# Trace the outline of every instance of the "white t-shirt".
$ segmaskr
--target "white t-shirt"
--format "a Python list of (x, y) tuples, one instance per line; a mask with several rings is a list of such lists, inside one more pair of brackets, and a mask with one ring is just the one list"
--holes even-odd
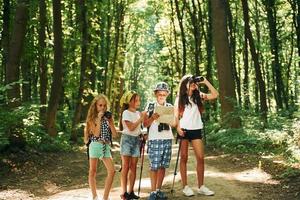
[(122, 114), (122, 116), (123, 134), (125, 134), (133, 136), (139, 136), (141, 132), (141, 124), (140, 124), (132, 131), (130, 131), (125, 122), (125, 121), (129, 121), (133, 123), (139, 120), (140, 116), (140, 112), (138, 111), (132, 112), (128, 110), (125, 110)]
[[(190, 97), (189, 96), (189, 100), (191, 104), (187, 105), (185, 105), (185, 108), (181, 119), (180, 120), (180, 128), (191, 130), (203, 129), (203, 124), (199, 110), (197, 104), (196, 104), (192, 101)], [(177, 102), (178, 104), (178, 100), (177, 98)]]
[[(149, 140), (157, 140), (172, 139), (174, 138), (171, 127), (170, 128), (169, 130), (162, 130), (160, 133), (158, 130), (158, 126), (159, 124), (155, 119), (150, 126), (149, 128), (148, 139)], [(145, 111), (149, 112), (148, 111), (148, 109), (149, 103), (146, 107)], [(156, 102), (154, 106), (158, 105), (160, 105)], [(149, 113), (148, 114), (149, 116)]]

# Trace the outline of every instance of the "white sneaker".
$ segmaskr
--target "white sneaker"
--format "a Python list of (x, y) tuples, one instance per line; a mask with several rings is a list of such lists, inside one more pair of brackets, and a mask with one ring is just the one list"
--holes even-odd
[(199, 188), (198, 189), (198, 194), (202, 194), (207, 196), (211, 196), (215, 194), (215, 193), (205, 186), (203, 185)]
[(99, 200), (98, 196), (97, 196), (92, 199), (94, 200)]
[(187, 185), (186, 185), (183, 190), (184, 195), (188, 197), (195, 195), (194, 194), (193, 190)]

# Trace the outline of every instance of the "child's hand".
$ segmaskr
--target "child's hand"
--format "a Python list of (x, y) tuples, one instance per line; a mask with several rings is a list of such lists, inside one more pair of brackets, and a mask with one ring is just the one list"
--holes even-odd
[(184, 132), (181, 128), (177, 128), (177, 131), (180, 136), (183, 137), (185, 136), (185, 130)]
[(147, 113), (148, 112), (144, 111), (140, 113), (141, 121), (143, 121), (147, 115)]
[(155, 120), (159, 118), (161, 116), (157, 113), (153, 113), (151, 117)]

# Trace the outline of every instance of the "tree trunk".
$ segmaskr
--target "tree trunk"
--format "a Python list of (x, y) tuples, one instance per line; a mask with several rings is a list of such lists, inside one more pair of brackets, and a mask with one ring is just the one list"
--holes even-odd
[(189, 4), (187, 4), (187, 9), (190, 15), (191, 20), (192, 24), (192, 30), (194, 38), (194, 59), (195, 63), (192, 69), (196, 69), (192, 72), (195, 73), (196, 75), (200, 75), (200, 68), (199, 70), (200, 64), (201, 46), (201, 40), (200, 24), (201, 23), (197, 17), (197, 9), (194, 0), (192, 0), (192, 5), (193, 9), (191, 8)]
[(236, 106), (236, 99), (235, 92), (234, 79), (232, 71), (230, 50), (229, 45), (226, 17), (225, 9), (225, 0), (211, 0), (212, 10), (212, 18), (213, 36), (214, 44), (216, 52), (216, 57), (218, 73), (219, 83), (220, 98), (221, 108), (221, 114), (223, 126), (227, 126), (233, 128), (237, 128), (241, 126), (240, 119), (231, 116), (235, 106)]
[[(279, 41), (277, 35), (276, 13), (275, 1), (276, 0), (264, 0), (265, 7), (267, 12), (267, 19), (269, 27), (270, 44), (271, 48), (272, 60), (272, 65), (273, 75), (275, 79), (274, 83), (276, 87), (275, 92), (275, 97), (277, 105), (278, 108), (282, 109), (283, 107), (283, 101), (286, 95), (284, 89), (283, 81), (282, 80), (281, 65), (279, 59)], [(285, 101), (286, 107), (288, 107), (288, 103), (286, 102)]]
[(57, 112), (58, 107), (61, 96), (62, 86), (62, 70), (63, 48), (62, 30), (61, 11), (61, 0), (53, 0), (53, 20), (54, 42), (54, 62), (53, 77), (53, 81), (51, 87), (50, 96), (48, 105), (46, 123), (46, 127), (47, 133), (51, 136), (56, 136), (57, 134), (56, 125), (55, 127), (56, 122), (56, 118)]
[(243, 52), (244, 58), (244, 78), (243, 87), (244, 103), (244, 107), (247, 111), (250, 107), (250, 99), (249, 82), (249, 66), (248, 49), (248, 42), (245, 34), (244, 43), (244, 48)]
[(185, 29), (184, 31), (183, 17), (184, 13), (183, 10), (185, 9), (186, 1), (184, 0), (183, 3), (182, 11), (180, 11), (179, 4), (178, 0), (175, 0), (175, 2), (176, 12), (179, 24), (181, 37), (182, 47), (182, 76), (186, 74), (186, 67), (187, 63), (186, 56), (187, 58), (186, 42)]
[(23, 47), (26, 33), (26, 29), (28, 17), (28, 0), (19, 0), (17, 4), (16, 12), (14, 22), (13, 30), (9, 49), (8, 60), (6, 66), (6, 76), (7, 84), (11, 84), (11, 88), (7, 90), (8, 103), (9, 107), (13, 108), (20, 105), (20, 88), (19, 83), (15, 83), (19, 80), (19, 69), (22, 52)]
[(108, 92), (107, 90), (108, 97), (110, 100), (111, 94), (112, 86), (115, 74), (116, 65), (118, 57), (119, 50), (119, 46), (120, 36), (122, 34), (120, 30), (121, 24), (124, 20), (124, 16), (125, 6), (123, 1), (119, 2), (116, 3), (116, 9), (115, 16), (116, 14), (115, 29), (116, 31), (114, 45), (114, 54), (111, 67), (112, 72), (111, 75), (108, 87)]
[(80, 121), (80, 117), (82, 108), (83, 107), (82, 103), (83, 97), (83, 92), (85, 88), (86, 75), (87, 61), (87, 50), (88, 44), (87, 19), (86, 15), (87, 11), (86, 10), (85, 1), (83, 0), (79, 0), (80, 13), (80, 17), (79, 17), (81, 24), (82, 39), (81, 48), (81, 65), (80, 78), (80, 82), (76, 104), (75, 112), (74, 114), (72, 126), (71, 136), (70, 140), (74, 142), (77, 142), (77, 125)]
[(248, 16), (249, 10), (247, 0), (242, 0), (243, 11), (245, 26), (245, 35), (249, 43), (252, 59), (254, 63), (256, 78), (257, 81), (259, 86), (260, 106), (260, 110), (262, 114), (262, 119), (265, 124), (267, 123), (267, 112), (268, 108), (267, 107), (266, 96), (265, 87), (265, 83), (262, 76), (261, 69), (259, 62), (259, 57), (257, 53), (256, 52), (254, 41), (250, 28), (249, 21), (249, 14)]
[(46, 5), (45, 0), (39, 0), (39, 20), (38, 41), (38, 55), (39, 77), (40, 77), (39, 81), (40, 85), (39, 89), (40, 103), (41, 104), (40, 111), (40, 120), (44, 125), (44, 121), (46, 118), (46, 114), (47, 94), (47, 81), (48, 83), (47, 76), (47, 69), (45, 52), (46, 44), (45, 42), (46, 38), (45, 30), (46, 24)]
[(228, 21), (229, 35), (230, 47), (232, 59), (232, 65), (231, 63), (233, 70), (233, 74), (236, 86), (236, 89), (238, 97), (238, 102), (241, 107), (242, 100), (241, 99), (241, 83), (237, 68), (236, 61), (236, 40), (234, 27), (233, 22), (233, 18), (229, 3), (229, 1), (225, 1), (226, 12)]
[(174, 48), (175, 48), (176, 55), (176, 59), (174, 65), (175, 63), (175, 68), (178, 73), (180, 79), (181, 75), (180, 60), (180, 59), (177, 40), (177, 35), (176, 30), (174, 17), (175, 15), (173, 5), (173, 0), (170, 0), (171, 12), (171, 13), (170, 17), (172, 22), (173, 34), (175, 46)]
[(31, 97), (31, 85), (32, 81), (31, 80), (31, 69), (30, 71), (31, 66), (29, 60), (30, 58), (26, 57), (22, 59), (21, 63), (21, 67), (23, 83), (21, 88), (22, 90), (22, 102), (26, 102), (30, 101)]
[(4, 0), (3, 5), (3, 28), (1, 36), (2, 38), (1, 40), (3, 52), (2, 57), (2, 64), (3, 68), (1, 68), (1, 74), (0, 81), (1, 85), (3, 85), (7, 83), (7, 79), (6, 81), (5, 78), (6, 71), (5, 67), (7, 63), (8, 58), (9, 44), (10, 36), (9, 38), (10, 20), (10, 0)]

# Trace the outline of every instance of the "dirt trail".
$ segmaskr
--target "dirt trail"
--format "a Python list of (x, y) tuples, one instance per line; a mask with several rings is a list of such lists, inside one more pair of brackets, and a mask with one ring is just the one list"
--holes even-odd
[[(43, 200), (47, 199), (52, 200), (84, 200), (91, 199), (91, 196), (87, 181), (88, 166), (84, 149), (78, 152), (53, 154), (49, 155), (38, 163), (29, 161), (25, 162), (24, 166), (16, 166), (16, 171), (10, 174), (2, 180), (0, 180), (0, 200), (14, 200), (18, 199), (27, 200)], [(275, 189), (280, 185), (278, 181), (272, 179), (271, 175), (262, 170), (259, 163), (246, 163), (240, 158), (233, 158), (226, 155), (222, 155), (214, 154), (206, 156), (205, 184), (216, 193), (214, 196), (207, 197), (202, 195), (196, 195), (192, 197), (183, 197), (179, 171), (177, 175), (173, 194), (170, 193), (173, 179), (178, 145), (173, 145), (173, 154), (170, 168), (167, 172), (164, 183), (163, 189), (171, 199), (185, 200), (186, 199), (192, 200), (197, 199), (221, 200), (278, 199), (282, 199), (278, 196), (264, 193)], [(148, 159), (146, 155), (144, 166), (141, 193), (142, 199), (147, 199), (150, 189), (150, 181), (147, 168), (148, 164)], [(196, 191), (196, 181), (195, 160), (192, 150), (190, 150), (190, 156), (188, 166), (188, 181), (190, 186)], [(110, 197), (112, 200), (119, 199), (120, 191), (120, 173), (117, 171)], [(97, 181), (98, 179), (98, 194), (102, 195), (105, 173), (105, 167), (101, 164), (98, 167)], [(113, 153), (117, 170), (120, 166), (120, 162), (118, 148)], [(138, 180), (135, 185), (137, 192)], [(138, 167), (138, 175), (140, 170)]]

